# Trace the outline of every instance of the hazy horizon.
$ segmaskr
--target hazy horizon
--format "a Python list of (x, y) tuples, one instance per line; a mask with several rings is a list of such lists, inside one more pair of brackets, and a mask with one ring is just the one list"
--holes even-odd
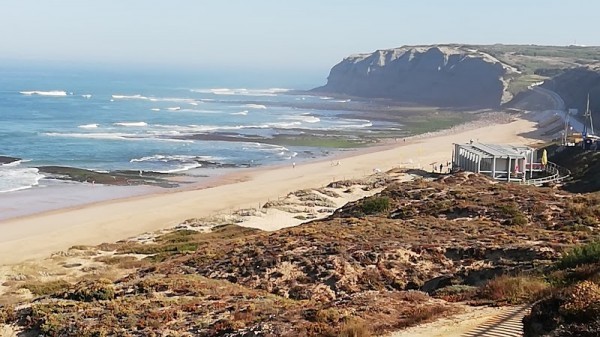
[(40, 64), (69, 67), (73, 65), (110, 70), (119, 68), (176, 70), (190, 74), (214, 71), (244, 72), (267, 77), (300, 76), (299, 84), (316, 85), (325, 83), (329, 69), (348, 55), (408, 45), (459, 43), (474, 44), (600, 45), (600, 37), (595, 34), (594, 13), (600, 12), (600, 4), (583, 1), (529, 1), (507, 0), (500, 3), (483, 3), (476, 1), (449, 2), (433, 0), (404, 4), (390, 0), (383, 0), (376, 3), (352, 0), (319, 2), (315, 0), (282, 2), (273, 0), (212, 2), (202, 2), (185, 0), (170, 2), (131, 0), (82, 1), (68, 0), (41, 2), (30, 0), (8, 0), (3, 3), (3, 10), (0, 14), (0, 30), (11, 33), (0, 36), (3, 52), (0, 59), (4, 66)]

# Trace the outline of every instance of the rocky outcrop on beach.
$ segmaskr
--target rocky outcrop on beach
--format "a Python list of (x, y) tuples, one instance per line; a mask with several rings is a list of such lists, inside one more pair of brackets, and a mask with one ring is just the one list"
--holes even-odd
[[(600, 214), (597, 208), (599, 194), (582, 196), (549, 188), (539, 188), (497, 183), (483, 176), (465, 172), (443, 176), (419, 173), (426, 178), (397, 184), (378, 178), (364, 188), (377, 188), (382, 184), (390, 184), (382, 192), (346, 205), (327, 218), (273, 232), (264, 232), (231, 224), (212, 226), (210, 231), (187, 228), (166, 233), (144, 242), (126, 241), (94, 247), (73, 248), (98, 261), (113, 265), (137, 263), (138, 269), (114, 282), (93, 277), (74, 284), (51, 288), (44, 299), (18, 310), (6, 309), (0, 311), (0, 322), (27, 322), (27, 327), (45, 335), (79, 336), (84, 332), (90, 335), (120, 335), (143, 336), (150, 334), (192, 336), (354, 336), (359, 332), (380, 334), (457, 311), (450, 299), (463, 300), (465, 288), (473, 302), (487, 300), (485, 292), (476, 289), (498, 275), (520, 275), (554, 263), (564, 247), (594, 238), (600, 225)], [(336, 196), (330, 189), (340, 189), (339, 194), (357, 184), (351, 181), (343, 181), (322, 189), (320, 195)], [(26, 285), (35, 291), (50, 288), (42, 285)], [(298, 191), (297, 197), (307, 196), (307, 191)]]
[(387, 98), (399, 101), (432, 106), (467, 107), (496, 107), (500, 105), (506, 89), (505, 75), (515, 71), (512, 67), (479, 50), (456, 46), (406, 46), (399, 48), (384, 50), (379, 50), (373, 53), (352, 55), (346, 58), (332, 68), (326, 85), (312, 90), (319, 92), (373, 98)]
[(0, 156), (0, 165), (9, 164), (15, 162), (22, 160), (19, 158), (4, 156)]

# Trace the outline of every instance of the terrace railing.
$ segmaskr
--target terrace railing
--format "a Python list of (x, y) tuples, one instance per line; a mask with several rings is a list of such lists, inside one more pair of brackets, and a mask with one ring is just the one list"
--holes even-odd
[(549, 175), (541, 178), (525, 180), (520, 183), (522, 185), (529, 185), (540, 186), (551, 183), (555, 184), (563, 181), (570, 178), (571, 174), (570, 170), (555, 164), (556, 163), (548, 162), (548, 164), (544, 166), (544, 171)]

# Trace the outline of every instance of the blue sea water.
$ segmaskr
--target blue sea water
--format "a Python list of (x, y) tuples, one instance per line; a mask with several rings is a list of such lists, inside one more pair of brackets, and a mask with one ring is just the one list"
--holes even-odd
[(111, 75), (100, 72), (66, 72), (42, 69), (0, 69), (0, 155), (22, 158), (21, 162), (0, 166), (0, 192), (19, 190), (35, 186), (43, 177), (35, 167), (45, 165), (70, 166), (100, 171), (117, 170), (139, 170), (161, 172), (183, 172), (201, 166), (201, 161), (211, 161), (223, 164), (243, 165), (263, 165), (296, 160), (297, 155), (311, 149), (264, 144), (244, 141), (231, 142), (185, 139), (190, 135), (220, 132), (227, 132), (237, 136), (244, 135), (271, 136), (282, 130), (317, 130), (364, 129), (373, 125), (369, 120), (340, 117), (341, 111), (313, 110), (294, 107), (295, 102), (317, 102), (331, 99), (327, 97), (289, 95), (286, 88), (250, 88), (210, 86), (210, 79), (204, 78), (195, 82), (189, 79), (178, 81), (177, 77), (163, 78), (157, 76), (150, 78), (136, 74)]

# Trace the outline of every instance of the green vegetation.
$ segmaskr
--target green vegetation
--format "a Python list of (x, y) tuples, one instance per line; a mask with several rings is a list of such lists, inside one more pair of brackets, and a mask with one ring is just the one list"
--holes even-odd
[(322, 148), (355, 148), (365, 146), (373, 143), (375, 141), (368, 139), (358, 139), (353, 136), (347, 135), (346, 137), (342, 136), (333, 137), (314, 135), (310, 135), (306, 136), (279, 136), (273, 140), (265, 140), (264, 143), (269, 143), (278, 145), (289, 146), (317, 147)]
[(514, 96), (522, 92), (526, 91), (529, 87), (535, 83), (542, 82), (548, 78), (543, 76), (537, 75), (523, 75), (521, 76), (513, 76), (510, 82), (507, 90)]
[(553, 286), (552, 291), (543, 299), (533, 306), (529, 315), (524, 318), (524, 331), (526, 337), (551, 336), (566, 336), (591, 337), (600, 335), (600, 240), (575, 247), (556, 263), (553, 270), (548, 277)]
[(390, 199), (387, 197), (371, 197), (373, 198), (368, 198), (363, 201), (361, 207), (363, 214), (369, 215), (378, 214), (389, 210), (390, 206)]
[(67, 282), (62, 280), (55, 280), (57, 281), (39, 282), (28, 282), (22, 285), (22, 288), (29, 290), (33, 294), (39, 296), (47, 295), (51, 295), (63, 290), (71, 285)]
[(495, 302), (514, 304), (530, 303), (542, 297), (549, 289), (549, 284), (545, 281), (537, 277), (525, 276), (501, 276), (486, 283), (479, 291), (479, 297), (485, 299), (491, 300)]
[(418, 116), (411, 116), (406, 118), (401, 122), (404, 126), (403, 129), (413, 135), (448, 129), (454, 126), (474, 120), (475, 116), (463, 113), (445, 114), (433, 114), (425, 114)]
[(575, 247), (566, 253), (561, 259), (558, 264), (559, 268), (571, 268), (580, 266), (584, 264), (600, 263), (600, 241), (596, 241), (585, 245)]
[(78, 283), (71, 289), (65, 292), (61, 297), (70, 299), (75, 301), (92, 302), (92, 301), (109, 300), (114, 299), (115, 295), (115, 291), (112, 281), (105, 279), (100, 279), (98, 280), (82, 281)]

